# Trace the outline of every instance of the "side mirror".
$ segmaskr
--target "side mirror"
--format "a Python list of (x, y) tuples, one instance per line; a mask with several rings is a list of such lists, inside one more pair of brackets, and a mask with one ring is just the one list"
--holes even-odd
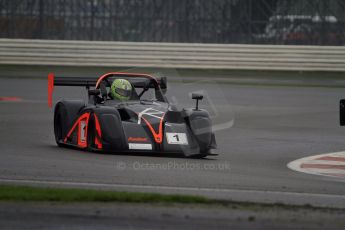
[(98, 89), (88, 89), (88, 95), (89, 103), (94, 104), (96, 104), (96, 100), (97, 101), (95, 97), (96, 96), (100, 95), (100, 90)]
[(107, 97), (107, 91), (106, 86), (103, 81), (102, 83), (101, 81), (100, 86), (100, 90), (99, 88), (100, 92), (100, 93), (103, 99), (105, 100)]
[(340, 118), (340, 124), (341, 126), (345, 126), (345, 99), (341, 99), (339, 104)]
[(160, 82), (160, 87), (164, 95), (165, 93), (166, 95), (167, 89), (167, 78), (165, 77), (161, 77)]
[(192, 93), (192, 99), (198, 100), (202, 100), (203, 99), (203, 95), (199, 93)]
[(192, 99), (196, 100), (196, 105), (195, 110), (199, 110), (198, 107), (199, 100), (202, 100), (203, 99), (203, 95), (199, 93), (192, 93)]
[(90, 89), (92, 90), (88, 90), (88, 94), (91, 95), (96, 95), (94, 96), (100, 95), (100, 90), (98, 89)]

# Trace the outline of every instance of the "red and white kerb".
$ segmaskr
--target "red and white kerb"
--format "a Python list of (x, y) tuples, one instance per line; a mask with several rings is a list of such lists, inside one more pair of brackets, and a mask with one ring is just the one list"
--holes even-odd
[(290, 162), (287, 166), (293, 170), (310, 174), (326, 176), (341, 178), (345, 180), (345, 152), (334, 152), (336, 153), (331, 153), (311, 156), (303, 158)]

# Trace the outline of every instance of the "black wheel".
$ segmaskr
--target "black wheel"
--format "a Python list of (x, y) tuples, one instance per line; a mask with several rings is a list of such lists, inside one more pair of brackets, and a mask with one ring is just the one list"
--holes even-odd
[(55, 139), (58, 146), (62, 146), (65, 145), (63, 141), (76, 118), (77, 118), (80, 111), (85, 105), (84, 101), (63, 101), (65, 100), (58, 102), (56, 106), (55, 105), (54, 118), (54, 129)]
[(54, 128), (55, 140), (58, 146), (63, 146), (63, 140), (65, 133), (63, 127), (63, 117), (65, 117), (65, 111), (63, 106), (61, 105), (57, 105), (55, 109), (54, 116)]

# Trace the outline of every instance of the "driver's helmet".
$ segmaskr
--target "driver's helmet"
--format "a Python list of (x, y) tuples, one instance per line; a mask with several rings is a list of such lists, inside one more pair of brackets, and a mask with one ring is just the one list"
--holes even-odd
[(132, 94), (132, 86), (130, 82), (128, 80), (124, 79), (115, 79), (112, 84), (111, 87), (111, 94), (114, 99), (118, 99), (122, 101), (127, 100), (129, 100)]

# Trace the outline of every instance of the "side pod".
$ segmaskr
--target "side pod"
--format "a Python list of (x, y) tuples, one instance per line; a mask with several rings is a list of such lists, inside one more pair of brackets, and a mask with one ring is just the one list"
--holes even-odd
[(96, 132), (98, 127), (102, 131), (97, 134), (102, 136), (99, 140), (102, 145), (102, 149), (105, 151), (116, 151), (114, 150), (120, 151), (128, 149), (127, 141), (126, 141), (119, 112), (115, 108), (107, 107), (101, 108), (95, 108), (94, 111), (95, 117), (97, 117), (98, 125), (96, 123)]

